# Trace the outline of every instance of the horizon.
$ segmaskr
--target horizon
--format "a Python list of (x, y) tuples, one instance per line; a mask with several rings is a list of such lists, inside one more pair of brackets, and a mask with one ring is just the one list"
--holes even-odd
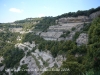
[(17, 20), (20, 20), (28, 18), (35, 18), (49, 16), (55, 17), (59, 15), (61, 15), (65, 13), (72, 12), (77, 12), (79, 10), (88, 10), (92, 8), (96, 8), (100, 6), (99, 1), (99, 0), (92, 1), (90, 0), (72, 0), (74, 1), (66, 0), (8, 0), (10, 1), (6, 0), (1, 0), (0, 3), (0, 12), (1, 10), (0, 14), (1, 12), (0, 17), (1, 17), (0, 19), (0, 23), (8, 23), (13, 22)]

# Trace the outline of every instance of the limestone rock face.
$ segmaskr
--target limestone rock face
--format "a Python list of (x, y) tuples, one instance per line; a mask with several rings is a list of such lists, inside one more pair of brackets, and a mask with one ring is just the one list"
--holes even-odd
[(50, 32), (42, 32), (40, 36), (41, 36), (46, 40), (57, 40), (57, 38), (59, 38), (63, 32), (54, 32), (48, 31)]
[(64, 23), (60, 25), (54, 25), (49, 27), (47, 31), (48, 32), (43, 32), (39, 35), (42, 37), (46, 40), (56, 40), (61, 41), (59, 40), (64, 40), (64, 39), (60, 37), (63, 33), (65, 31), (70, 31), (70, 35), (65, 39), (68, 40), (72, 40), (72, 38), (75, 33), (75, 31), (72, 31), (73, 26), (75, 29), (76, 27), (76, 31), (80, 31), (80, 30), (83, 26), (83, 22), (79, 23)]
[(93, 19), (100, 15), (100, 11), (96, 11), (98, 12), (93, 13), (89, 16), (91, 20), (92, 19)]
[(88, 42), (88, 35), (85, 33), (81, 33), (76, 41), (77, 45), (79, 46), (83, 44), (87, 44)]
[[(64, 18), (60, 18), (58, 21), (59, 24), (64, 23), (76, 23), (85, 22), (89, 21), (89, 17), (85, 16), (80, 16), (76, 17), (70, 17)], [(57, 22), (56, 21), (56, 23), (57, 23)]]
[(1, 63), (3, 62), (1, 61), (5, 59), (2, 57), (0, 57), (0, 63)]

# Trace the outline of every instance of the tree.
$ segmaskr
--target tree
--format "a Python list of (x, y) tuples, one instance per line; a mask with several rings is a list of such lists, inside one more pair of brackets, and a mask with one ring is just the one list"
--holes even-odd
[(62, 64), (61, 68), (66, 68), (70, 70), (67, 72), (67, 75), (82, 75), (83, 72), (84, 74), (85, 70), (84, 65), (81, 64), (77, 62), (77, 60), (73, 55), (69, 55), (67, 58), (67, 60), (63, 62), (63, 66)]
[(18, 48), (14, 48), (12, 49), (11, 49), (5, 52), (3, 57), (4, 57), (5, 60), (3, 61), (6, 65), (7, 68), (12, 68), (17, 65), (18, 65), (19, 61), (21, 60), (24, 55), (24, 54), (23, 50), (19, 50)]
[(93, 68), (94, 74), (98, 73), (98, 72), (100, 69), (100, 55), (99, 57), (100, 53), (100, 46), (99, 48), (100, 44), (99, 41), (100, 43), (100, 32), (99, 34), (100, 28), (100, 17), (99, 17), (97, 18), (93, 21), (91, 26), (90, 27), (88, 34), (89, 34), (89, 46), (87, 52), (87, 56), (88, 60), (86, 64), (89, 63), (90, 63), (92, 68)]

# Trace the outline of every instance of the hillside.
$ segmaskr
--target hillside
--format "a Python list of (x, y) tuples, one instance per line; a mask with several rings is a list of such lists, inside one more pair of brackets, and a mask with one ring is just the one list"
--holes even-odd
[(100, 7), (99, 7), (95, 9), (91, 9), (84, 11), (71, 12), (57, 16), (58, 17), (51, 17), (31, 18), (27, 18), (23, 20), (19, 20), (11, 23), (0, 23), (0, 75), (100, 75), (100, 47), (99, 49), (100, 42), (99, 44), (100, 38), (100, 32), (99, 34), (100, 28)]

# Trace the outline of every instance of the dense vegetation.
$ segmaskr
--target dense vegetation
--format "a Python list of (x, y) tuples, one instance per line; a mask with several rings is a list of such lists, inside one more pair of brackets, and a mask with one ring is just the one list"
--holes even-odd
[(41, 18), (25, 18), (27, 19), (15, 21), (14, 23), (24, 23), (28, 22), (32, 23), (33, 22), (37, 22), (43, 19)]
[(4, 31), (6, 32), (0, 32), (0, 56), (4, 55), (4, 53), (8, 50), (12, 48), (13, 45), (14, 47), (14, 44), (18, 41), (16, 40), (18, 35), (20, 34), (18, 33), (12, 33), (8, 31)]
[[(93, 21), (88, 33), (89, 35), (89, 46), (87, 56), (89, 58), (88, 61), (87, 59), (88, 65), (89, 63), (91, 67), (89, 68), (93, 68), (95, 75), (99, 72), (100, 75), (100, 46), (99, 48), (100, 42), (100, 17), (97, 18)], [(90, 61), (92, 62), (89, 62)], [(90, 63), (91, 63), (92, 64), (90, 64)]]
[(92, 8), (92, 9), (81, 11), (83, 10), (79, 10), (76, 12), (72, 12), (66, 13), (56, 17), (57, 19), (60, 18), (67, 17), (71, 17), (84, 16), (88, 16), (93, 13), (100, 10), (100, 7), (95, 8), (97, 9)]
[(49, 26), (54, 25), (55, 25), (55, 18), (53, 17), (44, 17), (37, 25), (36, 23), (35, 30), (39, 31), (37, 30), (46, 31)]
[(12, 33), (8, 31), (6, 32), (0, 32), (0, 40), (3, 42), (9, 41), (12, 42), (16, 42), (16, 40), (15, 40), (19, 34), (20, 33)]
[(40, 22), (43, 18), (27, 18), (23, 20), (19, 20), (12, 23), (0, 23), (0, 29), (4, 29), (15, 28), (23, 28), (23, 30), (27, 31), (27, 30), (32, 28), (35, 27), (36, 24)]
[(17, 66), (18, 68), (19, 62), (22, 58), (24, 55), (24, 51), (17, 48), (11, 48), (10, 50), (6, 50), (8, 51), (3, 55), (5, 56), (3, 56), (5, 60), (3, 61), (6, 65), (6, 68), (14, 68), (12, 67)]
[(91, 23), (87, 23), (87, 25), (85, 22), (84, 24), (80, 31), (76, 31), (74, 36), (73, 37), (73, 41), (77, 41), (76, 40), (79, 36), (81, 33), (88, 33), (88, 31), (91, 25)]
[(38, 35), (37, 35), (33, 33), (26, 33), (28, 34), (24, 34), (22, 37), (22, 42), (27, 42), (28, 40), (31, 44), (33, 40), (34, 42), (35, 40), (36, 45), (38, 42), (38, 44), (42, 41), (44, 41), (44, 39)]
[(63, 31), (63, 33), (60, 37), (66, 38), (68, 35), (69, 33), (70, 35), (70, 31)]

